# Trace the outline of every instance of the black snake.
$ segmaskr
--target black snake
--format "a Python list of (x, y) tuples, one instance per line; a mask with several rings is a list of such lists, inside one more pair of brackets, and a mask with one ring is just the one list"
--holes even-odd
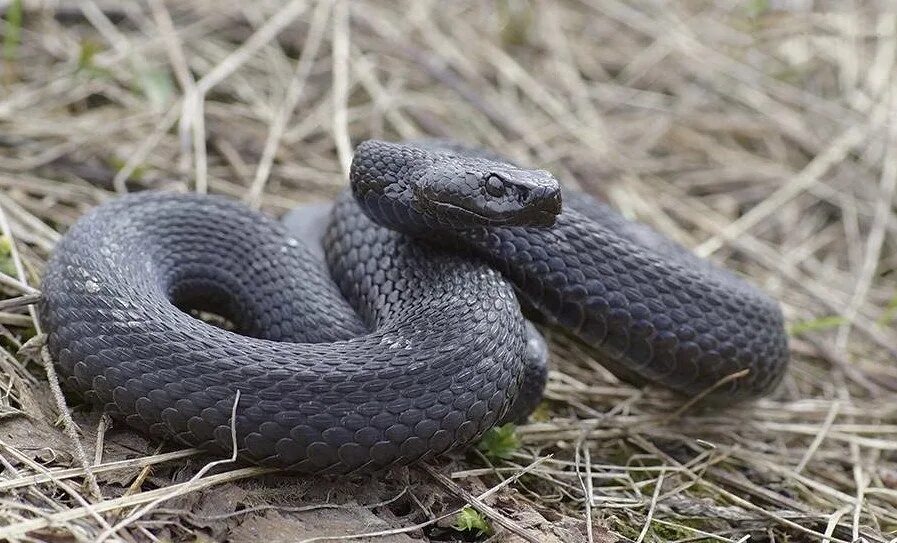
[[(501, 420), (524, 417), (541, 395), (546, 369), (527, 347), (530, 336), (520, 305), (589, 344), (611, 370), (629, 380), (658, 384), (692, 396), (743, 369), (749, 374), (718, 387), (710, 395), (729, 401), (761, 395), (777, 385), (787, 365), (787, 343), (779, 304), (737, 277), (698, 258), (645, 226), (627, 221), (605, 205), (572, 191), (561, 194), (557, 181), (545, 171), (519, 168), (488, 152), (440, 142), (405, 144), (368, 141), (357, 147), (351, 170), (352, 191), (337, 199), (323, 240), (326, 264), (278, 223), (222, 197), (152, 192), (124, 196), (102, 205), (79, 220), (58, 244), (44, 277), (40, 314), (49, 334), (49, 348), (68, 386), (135, 427), (219, 452), (231, 453), (231, 412), (239, 389), (235, 421), (239, 456), (252, 462), (307, 472), (342, 473), (408, 463), (469, 443)], [(212, 311), (230, 319), (237, 331), (216, 327), (186, 313), (187, 309)]]

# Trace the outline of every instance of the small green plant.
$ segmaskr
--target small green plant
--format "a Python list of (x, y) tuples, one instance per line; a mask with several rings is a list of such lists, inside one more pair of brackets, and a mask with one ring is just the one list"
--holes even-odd
[(114, 77), (112, 71), (96, 64), (96, 56), (103, 51), (103, 45), (95, 40), (89, 39), (83, 39), (80, 43), (77, 65), (77, 72), (91, 79), (111, 79)]
[(82, 41), (80, 45), (77, 66), (78, 71), (94, 73), (98, 71), (94, 61), (97, 54), (102, 50), (102, 46), (97, 41), (87, 39)]
[(895, 295), (890, 302), (879, 319), (878, 324), (882, 326), (886, 326), (892, 322), (897, 316), (897, 295)]
[(842, 316), (836, 315), (832, 315), (810, 320), (797, 322), (791, 325), (789, 333), (793, 336), (797, 336), (808, 332), (826, 330), (839, 327), (848, 321)]
[(456, 516), (454, 525), (452, 526), (455, 530), (465, 532), (474, 532), (477, 536), (484, 535), (492, 534), (492, 529), (485, 517), (477, 511), (469, 506), (465, 506)]
[[(112, 157), (108, 157), (105, 161), (108, 166), (117, 172), (122, 170), (126, 166), (126, 161), (114, 156)], [(145, 164), (141, 164), (134, 167), (128, 179), (136, 180), (140, 180), (146, 175), (148, 168)]]
[(21, 33), (23, 21), (23, 9), (22, 0), (13, 0), (9, 5), (6, 11), (3, 48), (3, 56), (5, 61), (12, 62), (16, 58), (19, 45), (21, 41)]
[(548, 401), (541, 401), (538, 405), (530, 415), (530, 420), (536, 422), (545, 422), (551, 419), (552, 416), (551, 407)]
[(770, 9), (769, 0), (751, 0), (746, 4), (745, 9), (748, 16), (752, 18), (756, 18), (764, 14), (764, 13)]
[(166, 106), (173, 96), (175, 91), (173, 82), (168, 71), (164, 69), (156, 68), (143, 67), (141, 68), (135, 68), (136, 72), (136, 85), (137, 89), (150, 103), (154, 109), (160, 109)]
[(519, 439), (516, 434), (516, 425), (508, 423), (501, 426), (494, 427), (485, 434), (479, 443), (477, 447), (486, 457), (493, 461), (498, 460), (508, 460), (521, 446)]
[(503, 44), (507, 46), (517, 46), (526, 45), (529, 41), (530, 35), (534, 20), (534, 7), (531, 2), (511, 2), (504, 0), (496, 4), (497, 10), (501, 23), (501, 30), (500, 37)]
[(12, 250), (9, 239), (4, 235), (0, 235), (0, 272), (12, 276), (16, 276), (16, 270), (12, 258)]

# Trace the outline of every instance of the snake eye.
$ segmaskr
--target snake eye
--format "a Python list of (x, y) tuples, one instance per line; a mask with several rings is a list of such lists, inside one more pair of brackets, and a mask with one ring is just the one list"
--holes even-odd
[(485, 189), (488, 194), (493, 197), (502, 197), (505, 193), (505, 186), (501, 179), (497, 175), (492, 174), (487, 177), (485, 185)]

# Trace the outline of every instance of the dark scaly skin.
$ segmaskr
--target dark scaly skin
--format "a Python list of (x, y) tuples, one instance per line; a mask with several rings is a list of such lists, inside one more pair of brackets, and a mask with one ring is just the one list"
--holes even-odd
[[(592, 347), (609, 370), (630, 381), (656, 384), (690, 396), (706, 392), (709, 400), (734, 401), (766, 394), (780, 382), (788, 362), (788, 344), (781, 311), (776, 301), (735, 275), (693, 255), (679, 245), (639, 224), (628, 221), (602, 203), (572, 191), (564, 192), (564, 208), (550, 228), (503, 226), (456, 228), (450, 220), (417, 211), (395, 195), (404, 189), (381, 182), (392, 171), (421, 172), (443, 184), (458, 176), (458, 165), (445, 158), (447, 154), (481, 159), (487, 162), (501, 158), (487, 151), (436, 141), (423, 141), (411, 147), (381, 142), (365, 142), (359, 146), (353, 165), (353, 189), (363, 208), (374, 220), (389, 227), (448, 245), (470, 248), (513, 282), (520, 297), (552, 324), (556, 324)], [(746, 369), (747, 375), (712, 389), (722, 380)], [(415, 182), (413, 174), (398, 178), (396, 185)]]
[[(338, 202), (325, 240), (331, 269), (342, 295), (321, 264), (277, 223), (221, 197), (146, 193), (121, 198), (99, 207), (79, 221), (58, 245), (44, 279), (41, 318), (49, 332), (49, 348), (68, 386), (132, 426), (221, 453), (231, 451), (230, 418), (237, 389), (241, 394), (236, 421), (240, 457), (249, 461), (303, 472), (336, 473), (371, 470), (413, 462), (469, 443), (507, 413), (523, 379), (524, 323), (511, 287), (494, 270), (462, 256), (426, 247), (371, 223), (347, 195)], [(229, 316), (245, 336), (219, 329), (178, 310), (172, 302), (185, 306), (203, 307)]]
[[(49, 333), (49, 348), (69, 386), (133, 426), (219, 452), (230, 452), (230, 415), (237, 390), (241, 393), (236, 419), (238, 451), (243, 460), (305, 472), (342, 473), (410, 463), (469, 443), (503, 417), (516, 418), (533, 407), (544, 383), (544, 368), (525, 368), (526, 332), (512, 288), (498, 273), (470, 257), (475, 253), (515, 282), (517, 293), (546, 316), (591, 344), (619, 374), (694, 395), (735, 371), (749, 369), (750, 374), (714, 394), (732, 399), (761, 395), (780, 381), (788, 356), (779, 306), (751, 286), (695, 257), (642, 227), (634, 226), (584, 198), (560, 209), (556, 183), (546, 172), (522, 169), (461, 148), (400, 146), (370, 141), (358, 147), (351, 177), (358, 204), (345, 194), (337, 203), (324, 242), (330, 273), (276, 223), (221, 198), (166, 194), (132, 195), (104, 205), (80, 220), (58, 245), (44, 280), (41, 317)], [(217, 329), (180, 311), (177, 306), (212, 310), (230, 317), (242, 334)], [(380, 223), (454, 247), (450, 253), (370, 222), (361, 209)]]

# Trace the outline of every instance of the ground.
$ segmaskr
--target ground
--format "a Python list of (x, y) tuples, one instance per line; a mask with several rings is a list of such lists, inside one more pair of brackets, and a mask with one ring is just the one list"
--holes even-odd
[[(897, 16), (861, 2), (836, 4), (833, 12), (807, 10), (812, 2), (603, 0), (462, 2), (235, 1), (50, 2), (5, 0), (0, 88), (0, 342), (0, 540), (83, 541), (558, 541), (895, 541), (897, 530), (897, 224), (895, 209), (897, 114)], [(205, 191), (233, 196), (278, 217), (298, 203), (332, 198), (343, 187), (352, 145), (366, 138), (450, 137), (493, 147), (521, 162), (546, 167), (567, 185), (587, 190), (757, 284), (781, 301), (790, 328), (791, 369), (777, 393), (747, 405), (702, 407), (655, 389), (640, 389), (617, 381), (580, 347), (549, 330), (552, 368), (545, 400), (529, 423), (492, 437), (489, 445), (422, 465), (365, 478), (329, 479), (302, 477), (213, 461), (198, 451), (148, 439), (61, 392), (51, 362), (40, 354), (41, 330), (33, 315), (45, 261), (63, 232), (85, 211), (122, 191), (152, 188)]]

